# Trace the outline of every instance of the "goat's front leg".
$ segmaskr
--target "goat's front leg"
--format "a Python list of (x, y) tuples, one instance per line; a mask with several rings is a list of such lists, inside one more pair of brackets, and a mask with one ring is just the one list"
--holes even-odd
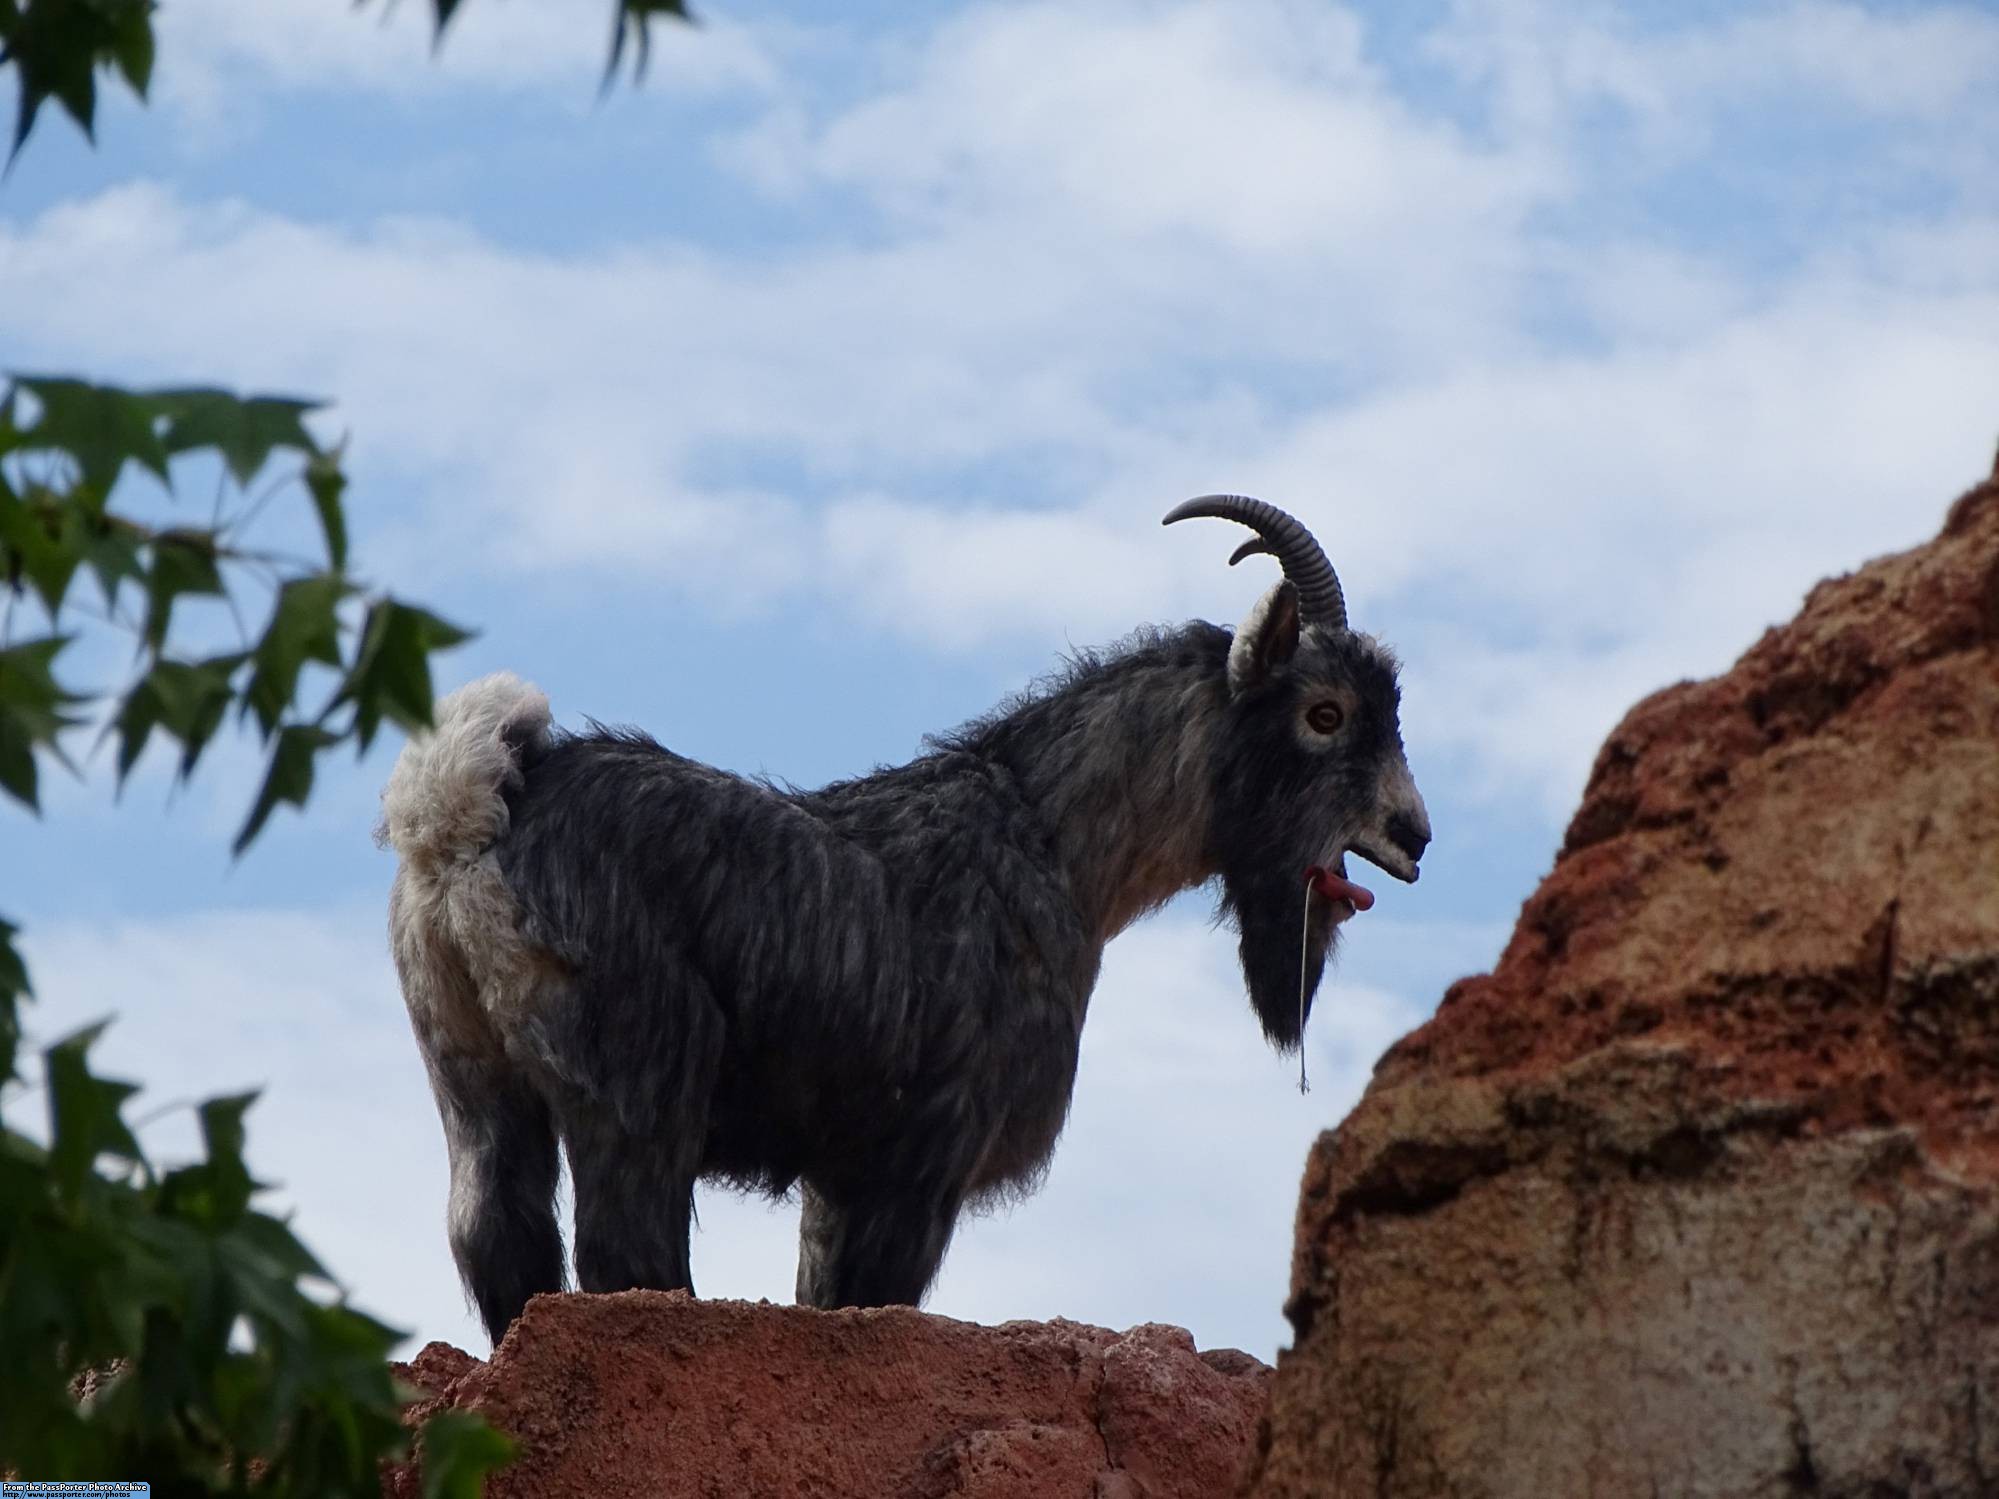
[(693, 1290), (689, 1253), (694, 1189), (708, 1132), (712, 1094), (725, 1040), (721, 1016), (701, 980), (671, 952), (657, 954), (649, 972), (615, 970), (585, 976), (576, 995), (536, 1037), (549, 1056), (548, 1069), (565, 1080), (556, 1092), (555, 1111), (574, 1186), (576, 1283), (585, 1292), (614, 1292), (628, 1289)]
[(808, 1183), (803, 1183), (799, 1252), (794, 1298), (800, 1306), (830, 1307), (838, 1304), (832, 1297), (832, 1259), (839, 1223), (838, 1210)]
[(829, 1308), (918, 1304), (940, 1266), (954, 1228), (962, 1192), (917, 1192), (840, 1204), (806, 1185), (801, 1220), (797, 1299), (800, 1304)]

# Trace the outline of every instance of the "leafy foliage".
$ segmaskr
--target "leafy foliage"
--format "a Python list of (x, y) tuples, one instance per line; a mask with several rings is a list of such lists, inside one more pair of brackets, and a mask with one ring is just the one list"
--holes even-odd
[(9, 160), (18, 152), (33, 126), (42, 105), (52, 96), (90, 137), (94, 123), (96, 72), (101, 68), (115, 71), (140, 99), (146, 96), (154, 60), (153, 0), (0, 0), (0, 67), (11, 63), (18, 73), (18, 108)]
[[(79, 574), (93, 575), (102, 604), (92, 617), (137, 635), (140, 663), (103, 732), (116, 740), (121, 784), (156, 732), (180, 745), (179, 776), (188, 778), (229, 714), (253, 723), (270, 751), (265, 783), (236, 841), (240, 854), (278, 801), (303, 802), (316, 756), (349, 740), (365, 751), (384, 718), (408, 730), (427, 725), (431, 706), (430, 655), (468, 637), (430, 612), (385, 596), (369, 600), (345, 570), (346, 537), (339, 452), (318, 443), (304, 423), (313, 403), (272, 397), (241, 398), (207, 388), (134, 392), (75, 380), (20, 377), (0, 395), (0, 585), (39, 600), (49, 632), (0, 649), (0, 788), (31, 807), (37, 806), (36, 751), (68, 763), (65, 739), (82, 724), (74, 708), (85, 697), (57, 680), (54, 667), (72, 637), (60, 632)], [(136, 470), (167, 483), (171, 458), (212, 454), (241, 493), (282, 454), (295, 459), (327, 553), (323, 568), (251, 546), (244, 533), (263, 507), (261, 499), (208, 525), (149, 525), (110, 503), (122, 477)], [(185, 600), (226, 600), (232, 610), (250, 580), (273, 585), (272, 610), (257, 637), (242, 632), (236, 649), (186, 658), (168, 650), (167, 640)], [(309, 714), (296, 707), (309, 663), (326, 668), (331, 678), (321, 707)], [(120, 612), (128, 595), (144, 606), (137, 620)]]
[[(153, 24), (156, 0), (0, 0), (0, 68), (15, 67), (20, 97), (8, 161), (20, 152), (44, 103), (53, 98), (88, 136), (94, 138), (97, 73), (101, 70), (119, 77), (141, 100), (147, 95), (156, 51)], [(615, 79), (629, 45), (634, 55), (634, 78), (644, 75), (649, 56), (651, 22), (661, 16), (692, 22), (683, 0), (613, 0), (613, 29), (605, 77), (606, 87)], [(463, 0), (431, 0), (438, 36), (459, 10)]]
[[(151, 1165), (121, 1114), (135, 1087), (96, 1076), (87, 1065), (96, 1026), (45, 1052), (49, 1144), (44, 1150), (12, 1131), (0, 1139), (0, 1346), (0, 1461), (26, 1476), (174, 1475), (162, 1488), (300, 1495), (366, 1494), (379, 1489), (378, 1461), (404, 1447), (398, 1395), (385, 1360), (399, 1335), (350, 1307), (307, 1294), (326, 1274), (285, 1223), (251, 1206), (258, 1186), (245, 1166), (243, 1116), (253, 1096), (212, 1099), (199, 1108), (206, 1158), (163, 1174)], [(83, 1372), (92, 1390), (79, 1402), (72, 1389)]]
[[(369, 593), (347, 571), (341, 459), (306, 428), (311, 402), (193, 389), (135, 392), (69, 379), (16, 378), (0, 397), (0, 793), (35, 810), (40, 763), (72, 764), (67, 744), (101, 718), (121, 785), (156, 733), (179, 745), (177, 775), (185, 780), (232, 713), (269, 747), (269, 768), (234, 848), (240, 855), (279, 802), (305, 803), (318, 754), (350, 740), (364, 749), (384, 719), (414, 729), (430, 722), (430, 655), (467, 637), (426, 609)], [(401, 1335), (345, 1304), (329, 1276), (281, 1220), (261, 1210), (243, 1151), (249, 1094), (200, 1104), (204, 1159), (162, 1172), (147, 1157), (123, 1112), (138, 1089), (91, 1071), (94, 1026), (42, 1052), (47, 1143), (0, 1129), (0, 1472), (50, 1479), (149, 1477), (160, 1494), (377, 1495), (380, 1463), (406, 1452), (402, 1401), (386, 1359)], [(178, 457), (210, 462), (243, 494), (272, 466), (292, 466), (256, 499), (206, 525), (154, 525), (130, 508), (131, 485), (166, 485)], [(471, 1499), (511, 1446), (476, 1418), (453, 1412), (427, 1423), (420, 1437), (427, 1495)], [(252, 548), (245, 534), (268, 500), (292, 482), (303, 486), (327, 557), (325, 567)], [(20, 1091), (21, 1008), (31, 992), (13, 926), (0, 919), (0, 1091)], [(78, 689), (61, 670), (83, 640), (124, 632), (136, 642), (134, 678), (121, 690)], [(241, 633), (240, 650), (185, 654), (189, 598), (224, 601)], [(254, 641), (242, 627), (237, 601), (259, 582), (273, 590), (268, 619)], [(39, 610), (41, 633), (12, 639), (16, 616)], [(323, 683), (317, 712), (298, 706), (315, 669)], [(99, 607), (78, 602), (78, 575), (94, 578)]]

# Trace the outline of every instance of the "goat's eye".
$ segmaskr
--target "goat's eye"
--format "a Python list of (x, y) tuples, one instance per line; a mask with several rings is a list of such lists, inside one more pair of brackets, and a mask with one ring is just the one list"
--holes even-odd
[(1337, 703), (1328, 701), (1314, 704), (1307, 710), (1306, 719), (1311, 730), (1324, 735), (1332, 735), (1340, 729), (1344, 720), (1344, 712)]

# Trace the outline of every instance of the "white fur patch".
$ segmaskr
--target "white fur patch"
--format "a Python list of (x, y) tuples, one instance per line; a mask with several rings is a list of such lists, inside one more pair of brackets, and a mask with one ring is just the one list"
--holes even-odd
[(430, 868), (472, 861), (505, 833), (509, 816), (500, 792), (519, 775), (513, 745), (544, 737), (552, 720), (546, 694), (510, 673), (501, 672), (475, 681), (449, 694), (437, 704), (433, 732), (410, 739), (400, 754), (384, 791), (376, 841), (393, 848), (408, 864)]
[(390, 943), (419, 1043), (433, 1066), (453, 1052), (494, 1059), (503, 1048), (496, 1022), (525, 1008), (550, 973), (518, 935), (518, 911), (488, 850), (509, 828), (503, 791), (520, 776), (515, 747), (544, 737), (551, 723), (548, 699), (539, 689), (506, 672), (468, 684), (438, 702), (434, 730), (405, 744), (384, 791), (378, 838), (402, 857), (390, 902)]

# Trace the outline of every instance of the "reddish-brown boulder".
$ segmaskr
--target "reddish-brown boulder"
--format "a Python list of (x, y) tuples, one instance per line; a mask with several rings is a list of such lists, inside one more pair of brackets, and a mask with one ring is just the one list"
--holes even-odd
[(1724, 677), (1670, 688), (1635, 707), (1603, 748), (1553, 871), (1529, 902), (1495, 973), (1454, 985), (1435, 1019), (1390, 1051), (1357, 1111), (1316, 1144), (1303, 1183), (1290, 1306), (1297, 1345), (1281, 1357), (1253, 1494), (1459, 1499), (1608, 1496), (1999, 1495), (1999, 482), (1962, 497), (1935, 542), (1815, 588), (1795, 622), (1770, 632)]
[[(1199, 1354), (1183, 1329), (1148, 1324), (1122, 1334), (1064, 1321), (977, 1326), (902, 1308), (835, 1312), (728, 1301), (696, 1301), (679, 1292), (536, 1298), (488, 1363), (436, 1343), (400, 1372), (435, 1398), (412, 1415), (443, 1405), (476, 1411), (520, 1441), (521, 1458), (488, 1482), (489, 1499), (749, 1499), (1068, 1499), (1217, 1499), (1239, 1487), (1265, 1403), (1269, 1369), (1234, 1349)], [(416, 1472), (403, 1469), (387, 1483), (392, 1499), (412, 1499), (422, 1491)]]

